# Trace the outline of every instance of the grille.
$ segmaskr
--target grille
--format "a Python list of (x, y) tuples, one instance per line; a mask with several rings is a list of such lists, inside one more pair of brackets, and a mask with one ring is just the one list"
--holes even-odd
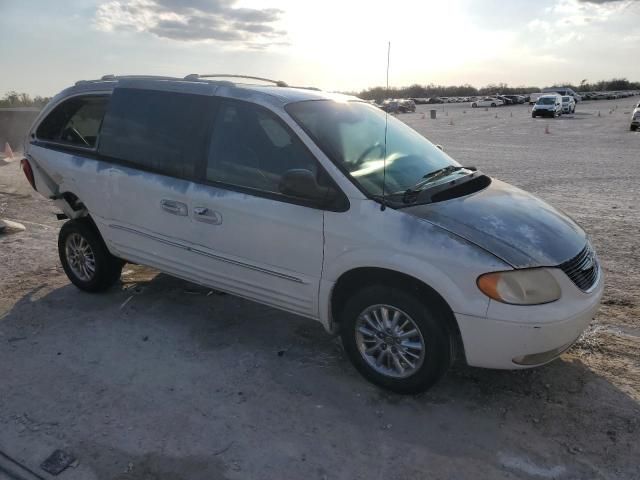
[(575, 283), (577, 287), (584, 291), (588, 290), (593, 286), (597, 279), (598, 275), (598, 264), (596, 256), (590, 244), (588, 242), (584, 249), (575, 257), (563, 263), (559, 266), (571, 280)]

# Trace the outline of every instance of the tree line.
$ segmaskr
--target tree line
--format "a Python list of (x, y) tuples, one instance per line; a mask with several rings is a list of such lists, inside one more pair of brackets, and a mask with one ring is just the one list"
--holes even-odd
[[(512, 87), (505, 83), (490, 84), (481, 88), (477, 88), (469, 84), (454, 86), (437, 85), (432, 83), (428, 85), (413, 84), (407, 87), (393, 87), (387, 88), (379, 86), (366, 89), (359, 92), (347, 92), (362, 99), (382, 101), (387, 98), (419, 98), (442, 97), (479, 96), (499, 93), (504, 94), (515, 94), (541, 92), (541, 88), (536, 86), (518, 86)], [(569, 87), (576, 91), (613, 91), (640, 90), (640, 82), (631, 82), (625, 78), (616, 78), (609, 80), (605, 80), (591, 83), (585, 78), (577, 85), (569, 83), (551, 85), (555, 87)], [(26, 93), (19, 93), (15, 91), (9, 91), (0, 100), (0, 108), (15, 107), (43, 107), (51, 98), (39, 96), (32, 97)]]
[[(359, 92), (351, 92), (349, 93), (363, 99), (380, 101), (386, 98), (420, 98), (443, 97), (478, 96), (493, 94), (516, 94), (540, 92), (542, 87), (534, 86), (518, 86), (512, 87), (505, 83), (490, 84), (481, 88), (477, 88), (469, 84), (454, 86), (437, 85), (432, 83), (428, 85), (413, 84), (407, 87), (393, 87), (387, 88), (378, 86), (366, 89)], [(615, 79), (590, 83), (586, 78), (577, 85), (569, 83), (555, 84), (551, 87), (569, 87), (576, 91), (611, 91), (640, 90), (640, 82), (631, 82), (624, 78)]]
[(17, 107), (43, 107), (51, 99), (48, 97), (36, 96), (32, 98), (28, 93), (19, 93), (15, 91), (9, 91), (0, 100), (0, 108)]

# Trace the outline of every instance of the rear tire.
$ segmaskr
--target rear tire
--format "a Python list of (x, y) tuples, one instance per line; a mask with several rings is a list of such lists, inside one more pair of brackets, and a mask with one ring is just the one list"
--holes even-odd
[(68, 220), (62, 227), (59, 234), (58, 243), (59, 256), (64, 270), (70, 281), (80, 289), (89, 292), (98, 292), (106, 290), (116, 283), (120, 277), (124, 262), (110, 254), (96, 227), (86, 219)]
[[(423, 392), (436, 383), (447, 371), (454, 355), (453, 338), (448, 329), (445, 314), (437, 302), (427, 303), (428, 299), (418, 298), (405, 290), (384, 285), (372, 285), (357, 291), (346, 303), (341, 314), (341, 334), (344, 348), (352, 363), (363, 377), (379, 386), (401, 394), (411, 394)], [(383, 321), (385, 308), (387, 312), (387, 320)]]
[(494, 103), (491, 103), (491, 107), (496, 107), (498, 106)]

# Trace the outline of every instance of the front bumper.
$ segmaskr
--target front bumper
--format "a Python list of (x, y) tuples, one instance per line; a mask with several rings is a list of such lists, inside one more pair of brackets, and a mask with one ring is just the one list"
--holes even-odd
[(555, 302), (543, 305), (527, 306), (508, 305), (493, 301), (489, 305), (487, 317), (456, 314), (464, 346), (467, 363), (471, 366), (500, 369), (517, 369), (533, 367), (547, 363), (556, 358), (573, 344), (589, 324), (597, 312), (604, 288), (603, 276), (601, 270), (596, 283), (588, 293), (581, 292), (560, 269), (553, 269), (555, 278), (560, 284), (563, 296)]
[(552, 117), (550, 116), (555, 116), (556, 113), (555, 110), (539, 109), (535, 110), (532, 110), (532, 114), (535, 116), (547, 116)]

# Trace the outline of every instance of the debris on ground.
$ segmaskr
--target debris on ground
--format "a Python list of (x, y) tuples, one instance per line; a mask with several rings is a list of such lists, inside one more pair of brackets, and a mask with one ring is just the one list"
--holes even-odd
[(76, 463), (76, 458), (72, 454), (67, 452), (63, 450), (57, 449), (42, 463), (40, 467), (49, 474), (53, 475), (57, 475), (64, 471), (67, 467), (71, 466), (75, 461)]
[(25, 226), (20, 223), (4, 219), (0, 219), (0, 234), (11, 233), (15, 233), (20, 232), (25, 230)]

